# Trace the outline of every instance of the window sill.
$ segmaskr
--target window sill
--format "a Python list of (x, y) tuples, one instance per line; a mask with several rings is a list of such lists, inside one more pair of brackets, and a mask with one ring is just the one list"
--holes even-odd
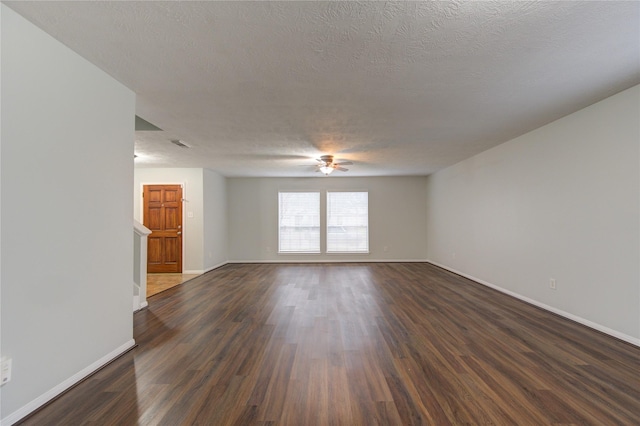
[(277, 254), (280, 255), (313, 255), (322, 254), (322, 252), (305, 252), (285, 251), (278, 251)]
[(327, 255), (366, 255), (371, 253), (368, 251), (348, 252), (339, 252), (335, 251), (337, 252), (326, 252)]
[(367, 255), (371, 253), (369, 251), (347, 252), (304, 252), (282, 251), (278, 251), (277, 254), (280, 255), (324, 255), (322, 254), (331, 255)]

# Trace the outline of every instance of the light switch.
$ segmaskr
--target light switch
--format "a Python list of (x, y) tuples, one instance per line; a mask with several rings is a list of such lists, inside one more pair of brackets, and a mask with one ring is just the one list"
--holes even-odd
[(191, 211), (189, 212), (187, 212), (187, 217), (189, 218), (193, 218), (194, 216), (193, 212)]

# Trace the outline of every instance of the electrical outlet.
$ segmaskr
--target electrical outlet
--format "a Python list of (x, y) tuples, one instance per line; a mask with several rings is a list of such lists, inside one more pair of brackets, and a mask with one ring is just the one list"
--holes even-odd
[(557, 288), (556, 281), (556, 279), (552, 278), (551, 278), (549, 282), (549, 287), (554, 290)]
[(9, 382), (11, 380), (12, 360), (9, 358), (4, 358), (1, 360), (0, 367), (0, 386), (5, 384)]
[(384, 252), (387, 252), (388, 250), (388, 246), (384, 246), (383, 249)]

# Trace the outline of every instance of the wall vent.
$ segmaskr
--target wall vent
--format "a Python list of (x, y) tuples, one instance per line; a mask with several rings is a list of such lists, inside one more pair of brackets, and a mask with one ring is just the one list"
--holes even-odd
[(175, 139), (177, 140), (171, 140), (171, 143), (180, 147), (186, 148), (190, 148), (191, 147), (182, 141), (180, 140)]

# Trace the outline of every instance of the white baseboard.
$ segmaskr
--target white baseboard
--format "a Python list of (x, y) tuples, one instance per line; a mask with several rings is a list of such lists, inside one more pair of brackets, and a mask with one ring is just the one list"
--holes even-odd
[(83, 379), (87, 377), (99, 369), (135, 346), (135, 341), (132, 339), (127, 342), (82, 370), (40, 396), (4, 418), (0, 420), (0, 426), (10, 426), (28, 415), (68, 389)]
[(483, 285), (523, 301), (540, 308), (571, 320), (626, 342), (640, 347), (640, 339), (625, 334), (615, 330), (594, 322), (572, 314), (511, 291), (498, 286), (449, 267), (427, 259), (426, 262), (464, 277)]
[[(148, 302), (145, 300), (144, 302), (140, 303), (139, 300), (139, 296), (134, 296), (133, 305), (133, 311), (134, 313), (139, 311), (147, 307), (148, 306)], [(137, 301), (136, 299), (137, 297)]]
[(181, 273), (186, 274), (196, 274), (200, 275), (210, 271), (216, 269), (225, 265), (230, 262), (225, 261), (225, 262), (220, 263), (211, 267), (209, 267), (203, 270), (185, 270)]
[(202, 273), (205, 273), (211, 271), (215, 269), (217, 269), (229, 263), (230, 262), (227, 261), (223, 262), (208, 268)]
[(365, 258), (361, 259), (302, 259), (296, 260), (286, 259), (264, 260), (230, 260), (226, 263), (235, 264), (256, 264), (279, 263), (285, 264), (288, 263), (323, 263), (327, 264), (334, 263), (425, 263), (425, 259), (374, 259)]

